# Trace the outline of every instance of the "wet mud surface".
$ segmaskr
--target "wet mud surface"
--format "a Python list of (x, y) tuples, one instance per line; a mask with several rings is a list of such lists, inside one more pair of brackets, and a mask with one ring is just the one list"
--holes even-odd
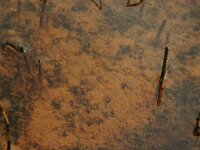
[[(200, 138), (193, 136), (193, 131), (195, 124), (195, 120), (200, 110), (200, 11), (200, 3), (196, 0), (181, 0), (173, 1), (159, 0), (145, 1), (137, 7), (126, 7), (126, 0), (121, 1), (115, 0), (102, 0), (102, 11), (90, 0), (63, 0), (57, 1), (49, 0), (45, 3), (41, 0), (0, 0), (0, 41), (13, 40), (23, 43), (27, 47), (26, 57), (21, 53), (15, 53), (7, 47), (0, 47), (0, 103), (7, 113), (11, 124), (12, 144), (13, 150), (143, 150), (198, 150), (200, 146)], [(165, 46), (169, 46), (169, 53), (161, 107), (156, 105), (156, 93), (162, 66)], [(0, 149), (6, 149), (6, 135), (2, 117), (0, 123)], [(41, 60), (41, 77), (39, 71), (38, 60)], [(26, 65), (28, 60), (30, 66)]]

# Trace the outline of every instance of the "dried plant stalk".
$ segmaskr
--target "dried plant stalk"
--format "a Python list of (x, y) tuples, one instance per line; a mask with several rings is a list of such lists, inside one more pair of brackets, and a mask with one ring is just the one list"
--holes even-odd
[(0, 42), (0, 46), (4, 46), (2, 47), (8, 46), (12, 49), (10, 50), (14, 50), (16, 54), (22, 53), (23, 55), (27, 70), (27, 71), (32, 77), (32, 67), (26, 52), (27, 52), (27, 49), (21, 44), (15, 41), (6, 41), (1, 43)]
[(166, 71), (167, 62), (168, 58), (168, 47), (165, 47), (165, 51), (163, 63), (162, 70), (159, 81), (158, 90), (158, 92), (157, 105), (160, 106), (162, 95), (164, 88), (163, 87), (163, 83)]
[(10, 150), (11, 148), (11, 137), (10, 128), (10, 124), (7, 116), (5, 112), (1, 106), (0, 104), (0, 111), (4, 121), (6, 127), (7, 137), (7, 150)]
[(4, 46), (2, 47), (8, 46), (12, 48), (17, 52), (21, 53), (25, 53), (26, 52), (26, 48), (22, 46), (23, 45), (15, 41), (7, 40), (9, 41), (1, 42), (0, 41), (0, 46)]
[(97, 2), (94, 1), (94, 0), (90, 0), (101, 10), (102, 10), (102, 1), (100, 0), (99, 1), (100, 4), (98, 6)]
[(126, 7), (130, 7), (139, 6), (143, 1), (144, 0), (140, 0), (140, 1), (136, 3), (130, 4), (130, 0), (128, 0), (127, 3)]

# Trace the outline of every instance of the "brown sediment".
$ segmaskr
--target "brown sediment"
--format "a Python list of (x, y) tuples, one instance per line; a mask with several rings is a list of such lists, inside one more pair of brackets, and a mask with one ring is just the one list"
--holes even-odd
[(103, 1), (99, 0), (99, 4), (98, 6), (97, 2), (94, 1), (96, 0), (91, 0), (101, 11), (102, 7), (102, 2)]
[(44, 26), (45, 10), (45, 6), (46, 7), (47, 0), (43, 0), (41, 12), (40, 19), (40, 28), (43, 28)]
[(10, 150), (11, 148), (11, 138), (10, 129), (10, 125), (7, 115), (4, 110), (1, 106), (0, 104), (0, 111), (3, 118), (4, 122), (6, 126), (7, 138), (7, 150)]
[(167, 23), (167, 20), (163, 20), (157, 32), (156, 38), (155, 41), (159, 43), (160, 41), (160, 37)]
[(164, 88), (163, 87), (163, 83), (165, 75), (167, 63), (168, 55), (168, 47), (165, 47), (165, 51), (163, 63), (162, 70), (159, 81), (158, 88), (158, 95), (157, 102), (157, 106), (160, 106), (162, 95)]
[[(80, 0), (65, 2), (50, 1), (55, 4), (51, 9), (51, 13), (56, 15), (62, 13), (64, 17), (69, 17), (67, 24), (71, 26), (72, 30), (68, 28), (63, 28), (64, 21), (59, 20), (58, 25), (54, 27), (53, 17), (49, 24), (50, 32), (38, 32), (39, 22), (39, 17), (36, 12), (31, 12), (30, 9), (25, 8), (22, 0), (22, 14), (21, 16), (24, 21), (31, 18), (29, 25), (22, 24), (23, 29), (27, 30), (31, 29), (30, 38), (26, 37), (21, 34), (19, 38), (29, 41), (34, 50), (31, 54), (39, 56), (37, 58), (45, 57), (45, 63), (41, 62), (42, 81), (45, 86), (45, 90), (40, 87), (35, 91), (30, 87), (38, 83), (38, 67), (34, 67), (33, 58), (29, 59), (36, 80), (33, 83), (28, 80), (28, 75), (23, 58), (19, 60), (18, 58), (11, 62), (18, 61), (25, 80), (22, 89), (21, 84), (22, 83), (14, 64), (8, 62), (5, 56), (0, 57), (0, 83), (4, 86), (2, 81), (10, 79), (9, 84), (12, 93), (7, 90), (9, 95), (15, 95), (20, 98), (20, 102), (15, 98), (10, 99), (9, 96), (6, 101), (11, 102), (11, 108), (7, 109), (3, 104), (4, 111), (9, 112), (9, 119), (15, 135), (16, 130), (21, 137), (13, 137), (13, 141), (23, 149), (86, 149), (90, 150), (95, 149), (148, 149), (154, 147), (159, 147), (159, 149), (165, 149), (174, 141), (174, 137), (183, 139), (180, 141), (191, 141), (181, 146), (191, 149), (195, 149), (196, 138), (192, 137), (192, 131), (194, 128), (190, 123), (186, 123), (181, 117), (180, 111), (185, 113), (186, 120), (191, 119), (191, 110), (198, 109), (198, 107), (192, 104), (199, 104), (188, 97), (186, 105), (180, 107), (179, 102), (183, 103), (179, 98), (180, 92), (186, 89), (185, 84), (181, 84), (187, 75), (180, 76), (182, 65), (175, 59), (174, 68), (178, 70), (170, 75), (173, 79), (168, 82), (164, 82), (163, 87), (170, 82), (169, 89), (160, 89), (167, 91), (165, 96), (170, 100), (165, 102), (167, 107), (158, 107), (155, 101), (153, 107), (149, 100), (154, 92), (154, 87), (158, 83), (162, 67), (162, 56), (158, 57), (159, 53), (155, 53), (155, 48), (151, 47), (149, 41), (153, 38), (154, 40), (163, 17), (168, 16), (165, 12), (165, 8), (170, 5), (179, 9), (173, 9), (171, 13), (188, 14), (189, 7), (181, 8), (173, 1), (164, 3), (159, 3), (152, 1), (147, 5), (147, 0), (143, 13), (143, 18), (148, 21), (148, 25), (142, 24), (134, 26), (139, 20), (132, 20), (132, 17), (138, 17), (139, 13), (132, 13), (127, 16), (127, 8), (122, 6), (124, 1), (107, 0), (106, 15), (100, 15), (98, 10), (90, 13), (90, 9), (98, 9), (92, 2), (88, 1), (90, 5), (81, 5), (76, 12), (74, 9)], [(172, 21), (172, 25), (181, 24), (181, 28), (174, 28), (173, 33), (173, 38), (171, 33), (170, 42), (176, 50), (182, 50), (197, 44), (199, 42), (193, 38), (189, 39), (181, 34), (184, 28), (189, 29), (183, 34), (188, 36), (197, 34), (190, 23), (190, 19), (184, 23), (179, 16), (176, 21)], [(32, 108), (31, 115), (24, 118), (24, 112), (16, 106), (23, 108), (29, 106), (23, 101), (24, 97), (28, 97), (27, 100)], [(188, 66), (189, 61), (187, 58), (187, 63), (185, 67), (196, 77), (200, 74), (196, 66)], [(161, 132), (165, 131), (169, 131), (166, 136), (159, 135), (155, 136), (158, 124), (162, 124)], [(157, 17), (153, 19), (146, 16), (153, 9), (158, 11)], [(82, 97), (75, 96), (67, 90), (74, 86), (78, 87), (75, 91)], [(159, 38), (165, 43), (168, 24)], [(154, 21), (160, 22), (154, 32), (148, 28), (154, 26)], [(127, 31), (120, 35), (121, 27), (114, 28), (119, 25), (123, 27), (127, 27)], [(177, 123), (182, 127), (172, 133), (171, 130)], [(156, 78), (156, 69), (160, 63), (160, 69), (157, 80), (151, 80)], [(12, 116), (16, 116), (17, 113), (20, 121), (14, 122)], [(3, 95), (1, 97), (6, 95), (5, 89), (0, 86), (0, 90)], [(46, 29), (46, 17), (44, 17), (44, 28), (41, 30)], [(144, 140), (144, 130), (149, 138)], [(189, 135), (182, 137), (183, 132), (189, 133)], [(38, 1), (31, 1), (36, 7)], [(198, 82), (195, 86), (195, 91), (198, 90)], [(181, 142), (177, 140), (178, 144), (174, 143), (175, 148)], [(18, 22), (18, 16), (12, 20)], [(8, 9), (2, 16), (7, 16)], [(119, 60), (114, 57), (118, 53)], [(161, 106), (163, 105), (164, 99), (161, 99)], [(52, 107), (52, 103), (60, 106)], [(20, 125), (27, 123), (25, 128)], [(132, 0), (131, 3), (133, 3), (140, 0)], [(124, 45), (122, 51), (119, 45)], [(192, 97), (197, 96), (193, 91)], [(134, 45), (135, 38), (138, 45)], [(109, 16), (112, 12), (115, 16)], [(12, 23), (7, 21), (8, 26)], [(82, 33), (81, 37), (76, 34)], [(39, 7), (41, 13), (41, 2)], [(45, 16), (47, 13), (47, 9), (45, 9)], [(142, 4), (135, 7), (142, 7)], [(161, 53), (164, 54), (164, 47)], [(120, 18), (116, 20), (118, 14)], [(134, 50), (129, 50), (128, 46)], [(175, 91), (179, 94), (171, 93)], [(181, 39), (185, 40), (184, 44)], [(98, 4), (99, 0), (95, 0)], [(90, 42), (90, 46), (86, 45)], [(5, 142), (2, 146), (6, 146)], [(13, 144), (11, 147), (14, 150)]]
[(128, 0), (127, 3), (126, 7), (130, 7), (139, 6), (143, 1), (144, 0), (140, 0), (140, 1), (136, 3), (130, 4), (130, 0)]

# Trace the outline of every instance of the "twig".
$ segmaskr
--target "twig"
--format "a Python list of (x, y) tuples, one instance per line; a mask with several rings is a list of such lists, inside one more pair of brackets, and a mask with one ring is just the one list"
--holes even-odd
[(7, 150), (10, 150), (11, 148), (11, 137), (10, 128), (10, 124), (7, 116), (5, 112), (1, 106), (0, 104), (0, 111), (3, 118), (4, 122), (6, 126), (7, 136)]
[(128, 0), (127, 3), (126, 7), (130, 7), (139, 6), (143, 1), (144, 0), (140, 0), (140, 1), (136, 3), (130, 4), (130, 0)]
[(1, 41), (0, 46), (6, 47), (4, 46), (9, 46), (17, 51), (17, 52), (24, 53), (26, 52), (26, 48), (23, 46), (21, 45), (23, 44), (17, 43), (19, 42), (9, 40), (9, 41), (2, 42)]
[(93, 0), (91, 0), (101, 11), (102, 9), (102, 2), (103, 1), (99, 0), (100, 5), (96, 4), (98, 3)]
[(0, 43), (0, 46), (4, 46), (2, 47), (7, 46), (8, 46), (15, 50), (17, 53), (22, 53), (24, 58), (27, 70), (30, 75), (32, 75), (32, 70), (27, 54), (26, 56), (26, 51), (27, 51), (25, 47), (21, 44), (15, 41), (8, 41)]
[(22, 44), (21, 44), (15, 41), (8, 41), (0, 43), (0, 47), (1, 46), (5, 47), (3, 46), (8, 46), (15, 50), (17, 53), (22, 53), (23, 55), (27, 70), (30, 75), (33, 76), (32, 73), (32, 67), (30, 63), (29, 59), (26, 52), (27, 52), (26, 46), (25, 48)]
[(157, 107), (158, 106), (160, 106), (162, 95), (164, 88), (163, 87), (163, 83), (165, 75), (167, 63), (168, 57), (168, 47), (165, 47), (165, 51), (163, 63), (162, 70), (159, 81), (158, 90)]
[(163, 20), (159, 28), (157, 33), (156, 37), (155, 41), (156, 39), (156, 42), (160, 42), (160, 37), (167, 23), (167, 20)]

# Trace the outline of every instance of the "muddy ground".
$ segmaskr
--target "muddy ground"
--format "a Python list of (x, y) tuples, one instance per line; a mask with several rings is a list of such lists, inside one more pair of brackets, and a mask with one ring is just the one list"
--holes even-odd
[[(12, 150), (191, 150), (198, 150), (200, 146), (200, 138), (192, 136), (195, 124), (195, 120), (200, 110), (200, 2), (196, 0), (178, 0), (174, 1), (158, 0), (144, 1), (141, 6), (126, 8), (126, 0), (102, 0), (103, 6), (100, 11), (91, 0), (47, 0), (43, 14), (42, 11), (43, 0), (0, 0), (0, 41), (13, 40), (20, 42), (27, 48), (27, 55), (31, 69), (27, 66), (22, 53), (15, 53), (7, 47), (0, 49), (0, 103), (7, 113), (11, 124), (12, 142)], [(156, 92), (161, 71), (165, 46), (169, 46), (169, 53), (166, 76), (161, 106), (156, 106)], [(0, 149), (5, 149), (6, 143), (5, 127), (1, 118), (0, 135)], [(41, 60), (41, 76), (37, 74), (39, 69), (38, 60)], [(160, 25), (165, 22), (163, 29)]]

